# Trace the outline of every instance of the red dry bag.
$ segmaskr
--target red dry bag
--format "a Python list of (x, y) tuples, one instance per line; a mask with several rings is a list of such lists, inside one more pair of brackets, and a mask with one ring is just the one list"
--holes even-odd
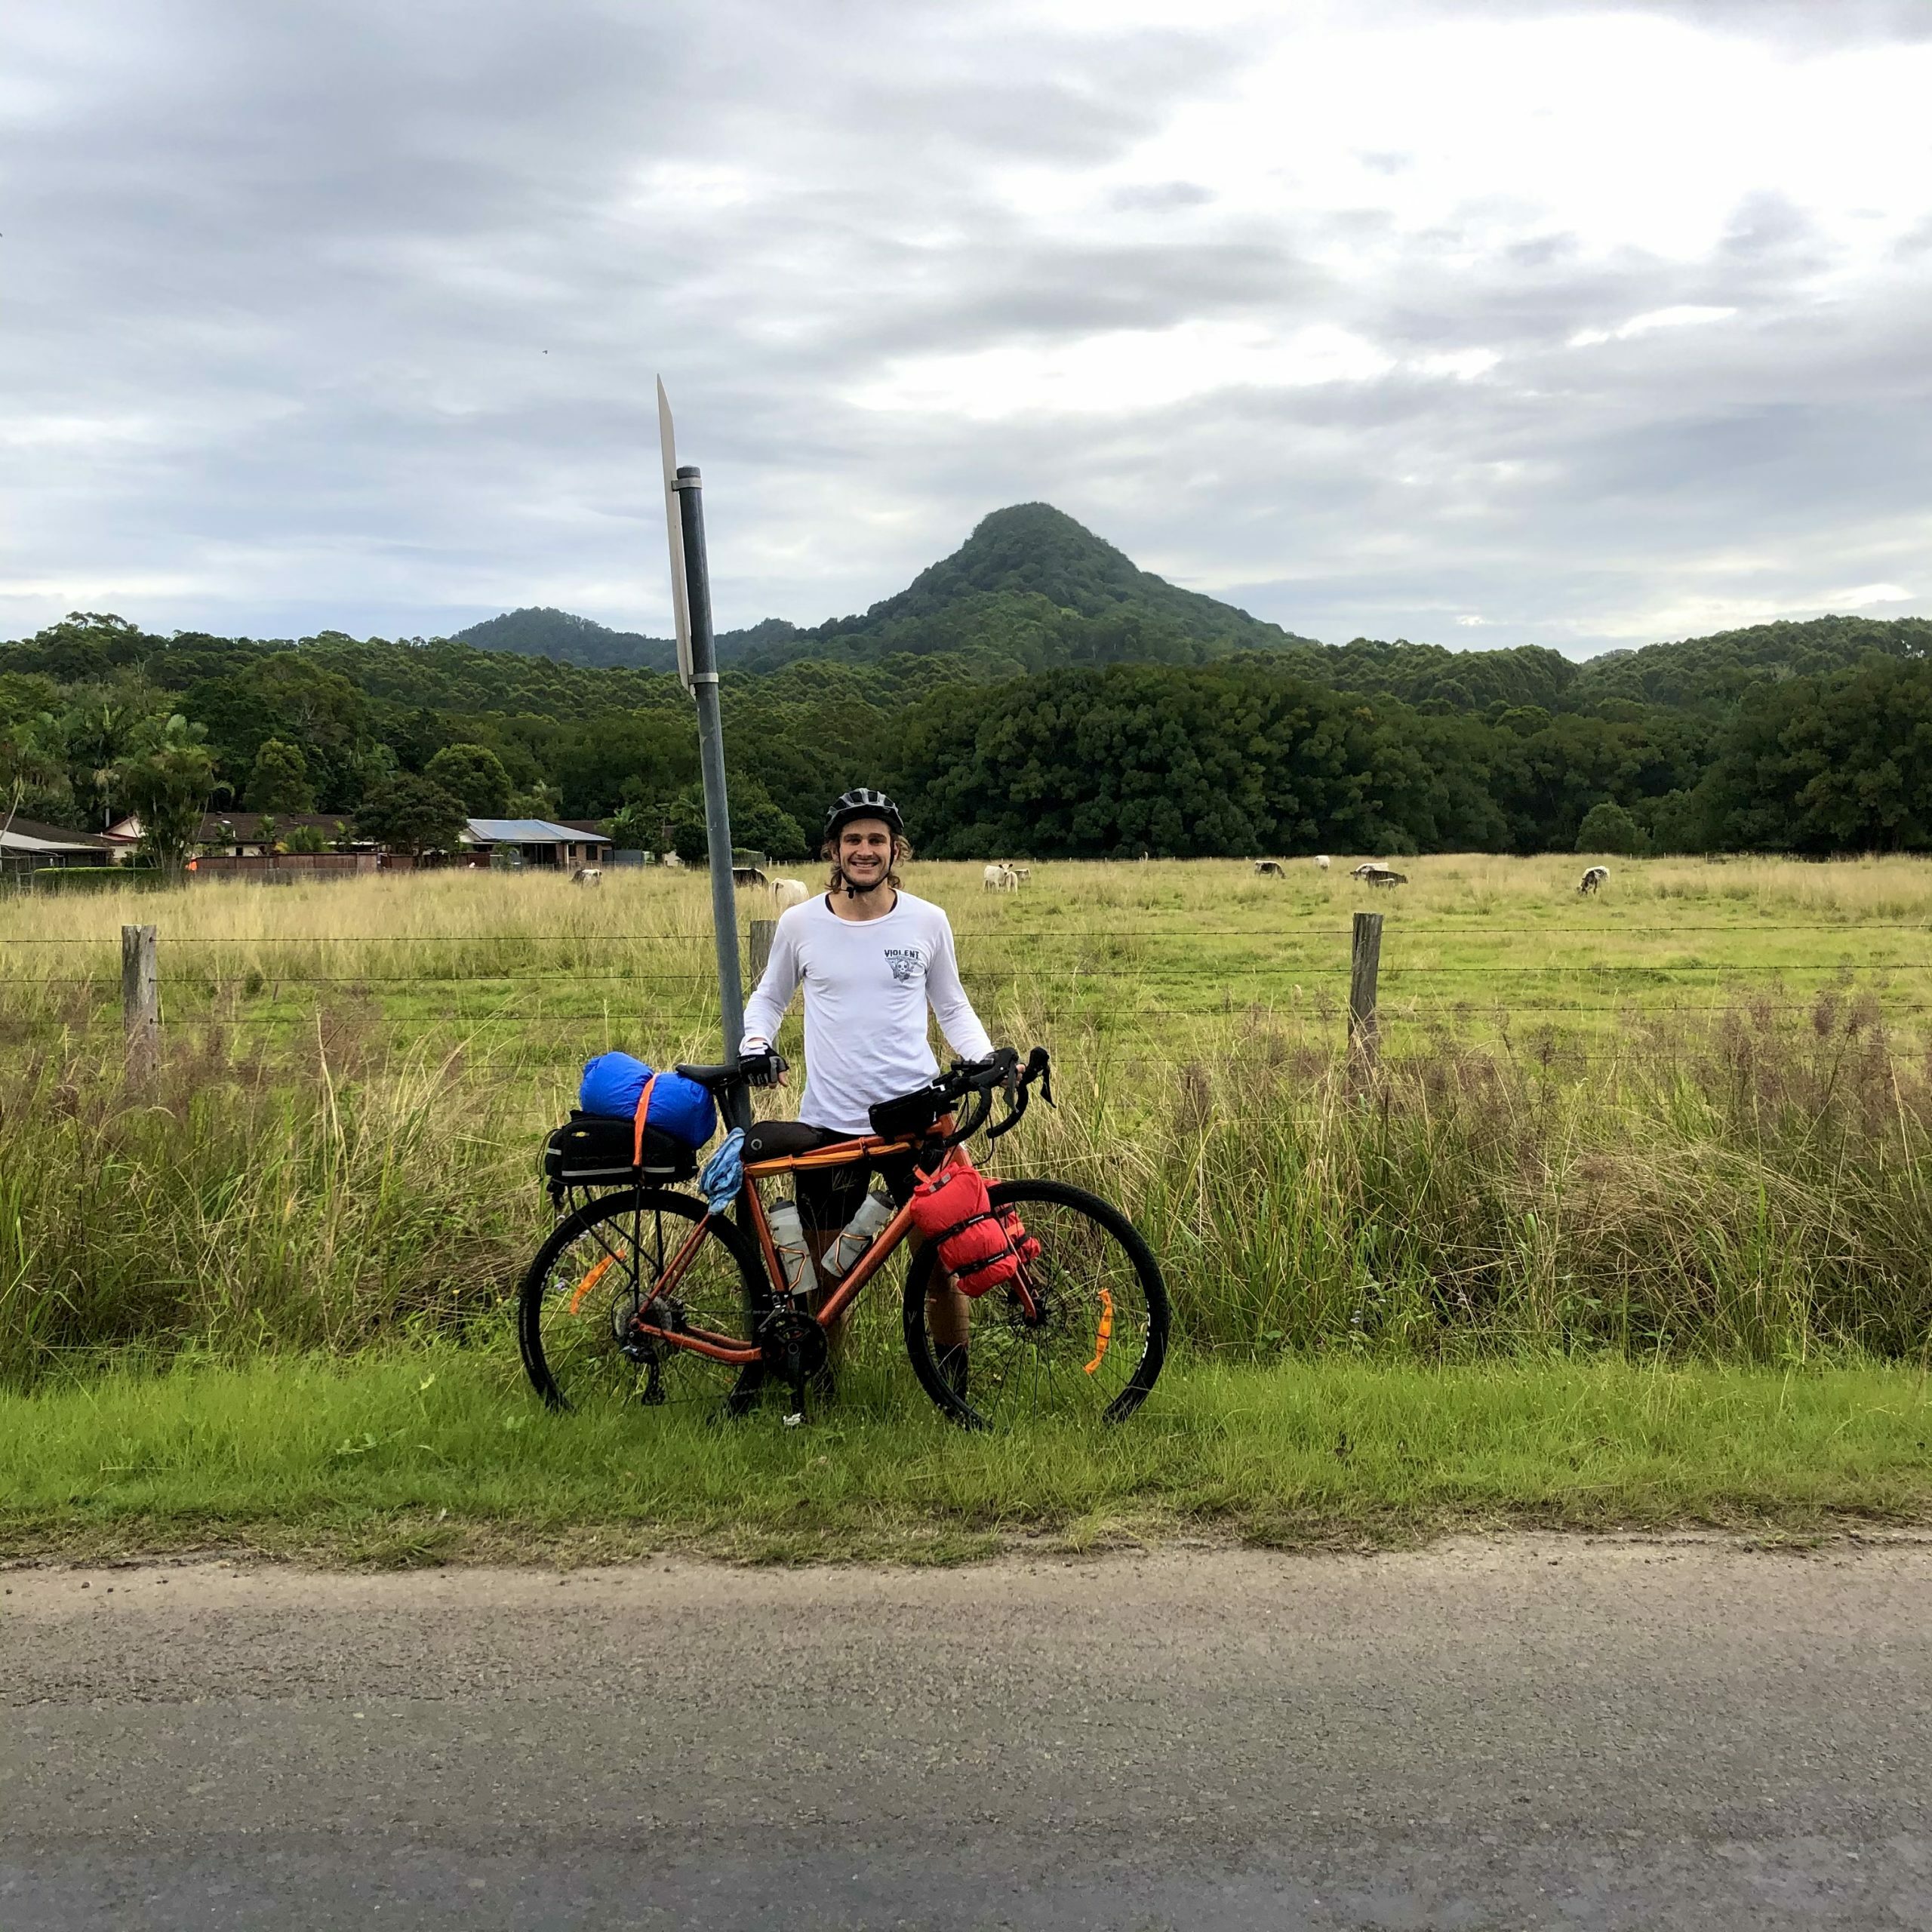
[(937, 1244), (938, 1260), (964, 1294), (975, 1297), (1014, 1280), (1023, 1262), (1039, 1254), (1039, 1244), (1026, 1235), (1017, 1212), (1011, 1205), (993, 1209), (986, 1181), (963, 1155), (955, 1152), (951, 1164), (915, 1187), (911, 1204), (913, 1223), (924, 1237)]

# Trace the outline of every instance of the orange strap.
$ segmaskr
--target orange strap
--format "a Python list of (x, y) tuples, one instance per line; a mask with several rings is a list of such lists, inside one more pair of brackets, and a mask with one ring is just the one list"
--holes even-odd
[(641, 1167), (642, 1143), (647, 1122), (648, 1106), (657, 1075), (654, 1072), (644, 1084), (634, 1118), (633, 1166)]

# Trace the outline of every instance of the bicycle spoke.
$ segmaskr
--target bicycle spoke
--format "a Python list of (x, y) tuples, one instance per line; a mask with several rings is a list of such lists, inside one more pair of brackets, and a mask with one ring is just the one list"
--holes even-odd
[(546, 1398), (577, 1409), (718, 1401), (737, 1373), (736, 1367), (651, 1336), (643, 1327), (671, 1330), (685, 1326), (735, 1337), (745, 1334), (745, 1279), (734, 1247), (714, 1229), (697, 1243), (678, 1281), (666, 1284), (666, 1270), (685, 1245), (703, 1210), (672, 1194), (644, 1199), (614, 1196), (580, 1211), (561, 1226), (547, 1246), (540, 1278), (534, 1266), (520, 1294), (521, 1331), (526, 1368)]
[[(996, 1288), (967, 1304), (968, 1405), (978, 1421), (996, 1427), (1051, 1417), (1110, 1418), (1129, 1412), (1142, 1399), (1164, 1352), (1167, 1321), (1165, 1292), (1152, 1258), (1128, 1229), (1124, 1238), (1106, 1219), (1112, 1211), (1078, 1190), (1048, 1183), (1020, 1183), (1009, 1195), (1041, 1252), (1022, 1272), (1038, 1318), (1029, 1320), (1013, 1288)], [(908, 1343), (928, 1349), (923, 1323), (908, 1321)]]

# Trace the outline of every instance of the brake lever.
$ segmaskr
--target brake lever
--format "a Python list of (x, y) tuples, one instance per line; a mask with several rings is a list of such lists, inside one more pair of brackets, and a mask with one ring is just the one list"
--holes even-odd
[(1057, 1107), (1052, 1094), (1050, 1054), (1045, 1048), (1036, 1046), (1030, 1051), (1022, 1083), (1023, 1086), (1031, 1084), (1037, 1077), (1039, 1081), (1041, 1097), (1050, 1106)]

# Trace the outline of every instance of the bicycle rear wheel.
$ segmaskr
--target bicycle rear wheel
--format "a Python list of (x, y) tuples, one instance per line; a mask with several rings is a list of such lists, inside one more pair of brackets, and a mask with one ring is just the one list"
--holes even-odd
[(518, 1337), (522, 1359), (532, 1385), (551, 1407), (596, 1410), (635, 1403), (718, 1402), (732, 1386), (740, 1372), (734, 1365), (638, 1334), (632, 1319), (641, 1313), (654, 1327), (700, 1329), (740, 1342), (749, 1335), (747, 1308), (758, 1278), (734, 1226), (721, 1217), (712, 1217), (682, 1275), (669, 1291), (660, 1287), (666, 1269), (706, 1216), (703, 1201), (673, 1191), (639, 1189), (596, 1198), (558, 1223), (531, 1264), (518, 1291)]
[(1070, 1185), (1039, 1180), (996, 1183), (989, 1190), (994, 1205), (1014, 1204), (1041, 1252), (1023, 1271), (1039, 1316), (1030, 1321), (1012, 1288), (995, 1288), (965, 1303), (968, 1340), (964, 1363), (934, 1339), (936, 1249), (928, 1244), (918, 1249), (908, 1270), (902, 1312), (906, 1347), (921, 1385), (943, 1412), (966, 1427), (1004, 1428), (1022, 1419), (1050, 1416), (1122, 1420), (1140, 1405), (1161, 1372), (1171, 1326), (1168, 1297), (1157, 1261), (1131, 1223), (1106, 1201)]

